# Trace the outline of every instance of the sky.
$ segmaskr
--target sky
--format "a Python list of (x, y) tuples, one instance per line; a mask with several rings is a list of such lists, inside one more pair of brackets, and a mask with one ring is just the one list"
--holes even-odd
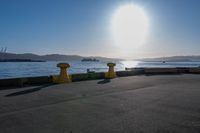
[[(62, 54), (71, 55), (94, 56), (99, 56), (132, 59), (139, 58), (171, 56), (188, 55), (200, 55), (200, 0), (0, 0), (0, 47), (7, 47), (7, 52), (16, 53), (33, 53), (41, 55), (48, 54)], [(148, 19), (148, 31), (145, 43), (136, 47), (132, 47), (125, 44), (120, 44), (127, 49), (117, 47), (113, 38), (113, 34), (111, 28), (113, 15), (120, 6), (133, 4), (142, 8)]]

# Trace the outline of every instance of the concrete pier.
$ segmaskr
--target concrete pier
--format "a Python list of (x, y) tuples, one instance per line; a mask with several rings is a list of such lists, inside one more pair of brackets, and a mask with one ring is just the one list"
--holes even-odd
[(147, 76), (143, 75), (137, 76), (122, 77), (113, 79), (102, 79), (89, 81), (75, 82), (68, 84), (63, 84), (53, 85), (49, 84), (38, 86), (32, 86), (23, 88), (4, 90), (0, 90), (0, 132), (5, 133), (14, 133), (18, 132), (23, 133), (87, 133), (140, 133), (154, 133), (158, 132), (165, 133), (171, 132), (188, 133), (200, 133), (200, 75), (186, 74), (179, 74), (177, 75), (161, 75)]

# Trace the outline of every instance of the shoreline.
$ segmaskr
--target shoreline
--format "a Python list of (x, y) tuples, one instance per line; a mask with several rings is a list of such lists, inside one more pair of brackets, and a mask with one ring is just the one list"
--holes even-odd
[[(168, 75), (187, 74), (200, 74), (200, 67), (190, 67), (186, 68), (132, 68), (126, 71), (116, 71), (117, 78), (118, 77), (123, 77), (141, 75)], [(48, 84), (52, 83), (52, 77), (55, 75), (47, 75), (49, 76), (44, 76), (28, 77), (10, 78), (4, 79), (0, 79), (0, 87), (21, 87), (29, 85), (37, 85)], [(87, 73), (71, 74), (72, 82), (74, 82), (90, 80), (104, 79), (105, 77), (105, 72), (93, 72), (91, 73)]]
[(47, 62), (43, 60), (38, 60), (26, 59), (0, 59), (0, 62)]

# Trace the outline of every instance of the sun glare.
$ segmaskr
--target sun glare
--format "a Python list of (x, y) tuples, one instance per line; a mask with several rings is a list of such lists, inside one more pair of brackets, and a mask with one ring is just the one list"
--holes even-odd
[(123, 48), (123, 47), (130, 48), (135, 48), (142, 44), (146, 43), (145, 42), (146, 37), (148, 28), (148, 19), (143, 9), (137, 6), (132, 4), (127, 4), (129, 5), (124, 5), (119, 7), (114, 13), (112, 17), (112, 31), (114, 39), (116, 45)]

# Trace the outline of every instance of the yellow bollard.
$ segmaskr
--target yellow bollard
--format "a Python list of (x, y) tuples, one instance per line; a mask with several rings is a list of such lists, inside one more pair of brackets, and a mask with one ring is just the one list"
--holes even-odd
[(53, 76), (53, 82), (56, 83), (67, 83), (71, 82), (71, 79), (67, 72), (67, 68), (68, 68), (71, 66), (67, 63), (60, 63), (56, 65), (58, 66), (56, 67), (60, 67), (60, 75), (56, 76)]
[(107, 66), (109, 67), (108, 72), (105, 73), (105, 78), (115, 78), (116, 76), (116, 72), (114, 70), (114, 66), (116, 66), (116, 64), (114, 63), (108, 63)]

